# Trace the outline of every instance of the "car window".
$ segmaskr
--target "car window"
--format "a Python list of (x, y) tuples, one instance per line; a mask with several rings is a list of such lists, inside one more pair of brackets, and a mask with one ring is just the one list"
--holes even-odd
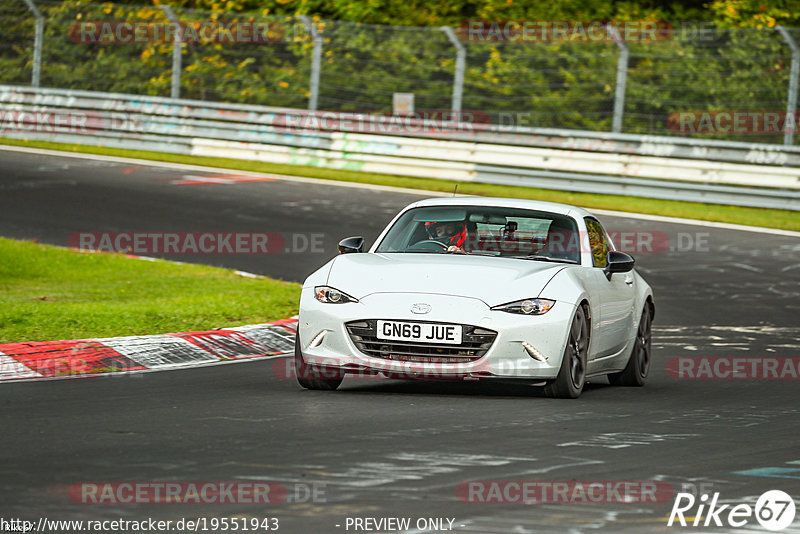
[(408, 210), (396, 221), (375, 250), (379, 253), (440, 253), (457, 251), (469, 254), (509, 257), (532, 257), (580, 263), (580, 247), (576, 222), (570, 217), (554, 213), (514, 208), (479, 206), (464, 206), (452, 207), (428, 206)]
[(585, 219), (592, 256), (593, 266), (605, 268), (607, 264), (607, 256), (611, 248), (607, 235), (600, 222), (595, 219), (586, 217)]

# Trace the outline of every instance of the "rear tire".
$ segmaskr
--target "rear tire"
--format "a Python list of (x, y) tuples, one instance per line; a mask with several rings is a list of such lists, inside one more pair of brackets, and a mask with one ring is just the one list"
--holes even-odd
[(571, 325), (560, 369), (556, 379), (544, 387), (545, 396), (557, 398), (576, 398), (580, 396), (585, 384), (590, 331), (586, 311), (582, 304), (577, 309)]
[(608, 374), (609, 383), (616, 386), (623, 386), (640, 387), (645, 385), (649, 371), (651, 360), (651, 333), (652, 317), (649, 300), (645, 304), (640, 321), (634, 345), (628, 362), (624, 370), (618, 373)]
[(303, 357), (298, 333), (295, 340), (295, 369), (298, 383), (305, 389), (314, 390), (327, 390), (329, 391), (336, 390), (343, 380), (344, 374), (336, 374), (332, 376), (323, 376), (324, 371), (310, 366), (306, 364)]

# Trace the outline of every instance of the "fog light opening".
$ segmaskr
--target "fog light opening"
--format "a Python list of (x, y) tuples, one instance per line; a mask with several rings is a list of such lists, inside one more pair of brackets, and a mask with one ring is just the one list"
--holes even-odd
[(537, 349), (527, 342), (522, 342), (522, 346), (529, 355), (536, 360), (544, 363), (548, 362), (548, 358), (540, 352)]

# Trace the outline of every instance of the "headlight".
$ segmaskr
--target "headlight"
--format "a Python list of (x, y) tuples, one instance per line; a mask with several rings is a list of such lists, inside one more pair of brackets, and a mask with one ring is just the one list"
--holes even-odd
[(496, 306), (491, 308), (493, 310), (526, 315), (541, 315), (549, 311), (556, 302), (553, 300), (536, 298), (534, 299), (525, 299)]
[(336, 289), (326, 286), (316, 286), (314, 289), (314, 295), (317, 300), (324, 303), (330, 303), (337, 304), (355, 302), (359, 300)]

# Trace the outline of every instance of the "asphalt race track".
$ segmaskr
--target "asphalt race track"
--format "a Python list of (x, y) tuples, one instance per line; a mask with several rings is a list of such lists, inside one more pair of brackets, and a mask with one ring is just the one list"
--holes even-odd
[[(675, 493), (654, 502), (631, 498), (608, 502), (500, 503), (464, 502), (458, 486), (469, 481), (644, 481), (664, 483), (675, 492), (719, 493), (719, 502), (751, 504), (766, 490), (779, 489), (793, 495), (800, 509), (800, 389), (798, 380), (676, 379), (666, 373), (669, 360), (677, 357), (800, 358), (800, 238), (606, 216), (600, 218), (611, 232), (645, 231), (669, 240), (663, 251), (634, 251), (638, 268), (655, 290), (654, 361), (646, 388), (615, 388), (599, 379), (576, 401), (545, 399), (536, 388), (472, 382), (409, 382), (347, 378), (338, 392), (307, 392), (281, 374), (285, 358), (194, 369), (91, 379), (0, 384), (0, 500), (3, 518), (94, 519), (279, 518), (281, 533), (355, 533), (353, 518), (410, 518), (410, 533), (420, 518), (452, 519), (452, 531), (482, 533), (695, 531), (667, 524)], [(420, 196), (412, 194), (288, 181), (240, 182), (227, 176), (219, 183), (186, 185), (208, 173), (4, 151), (0, 152), (0, 235), (63, 245), (77, 232), (279, 232), (287, 240), (285, 249), (274, 254), (171, 255), (175, 259), (213, 264), (299, 281), (333, 255), (339, 238), (363, 234), (369, 244), (397, 210)], [(276, 481), (287, 487), (288, 500), (274, 504), (75, 504), (67, 494), (71, 485), (95, 481), (253, 481)], [(754, 517), (744, 527), (700, 528), (701, 532), (760, 531)], [(316, 252), (295, 236), (321, 235)], [(784, 532), (800, 532), (800, 513)]]

